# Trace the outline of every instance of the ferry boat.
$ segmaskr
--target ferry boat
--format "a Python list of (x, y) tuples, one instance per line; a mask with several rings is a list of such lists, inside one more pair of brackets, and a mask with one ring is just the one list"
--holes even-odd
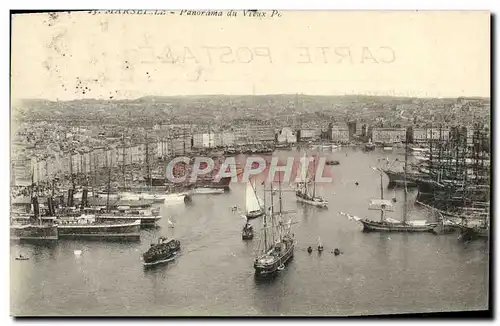
[(181, 248), (180, 241), (173, 239), (169, 240), (165, 237), (160, 237), (157, 244), (151, 244), (150, 248), (143, 255), (143, 264), (145, 267), (165, 263), (170, 261), (174, 259), (179, 252)]

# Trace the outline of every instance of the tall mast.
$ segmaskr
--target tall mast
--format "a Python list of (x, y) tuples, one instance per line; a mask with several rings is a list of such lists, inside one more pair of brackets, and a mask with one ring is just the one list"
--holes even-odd
[(273, 180), (271, 180), (270, 188), (271, 192), (271, 212), (270, 216), (271, 220), (271, 228), (272, 242), (273, 244), (275, 240), (274, 237), (274, 229), (275, 225), (274, 220), (274, 208), (273, 191), (273, 183), (272, 185)]
[(278, 186), (280, 187), (278, 188), (279, 194), (279, 210), (280, 214), (281, 214), (283, 210), (282, 202), (282, 198), (281, 181), (281, 175), (279, 174)]
[(313, 199), (315, 196), (316, 187), (315, 176), (315, 171), (316, 167), (315, 160), (316, 156), (313, 161), (313, 175), (312, 173), (313, 177)]
[[(380, 174), (380, 190), (381, 200), (385, 199), (384, 198), (383, 183), (383, 171), (379, 168), (377, 169)], [(382, 203), (381, 208), (381, 221), (384, 221), (384, 206)]]
[(254, 184), (252, 184), (251, 179), (249, 181), (255, 196), (260, 209), (262, 210), (262, 208), (258, 195), (257, 196), (256, 185)]
[[(304, 193), (307, 194), (308, 194), (307, 187), (308, 181), (309, 167), (309, 163), (308, 159), (306, 164), (306, 153), (304, 149), (304, 158), (303, 163), (308, 165), (305, 167), (301, 167), (302, 169), (306, 169), (305, 175), (303, 180), (302, 181), (304, 189)], [(301, 172), (301, 176), (302, 178), (302, 174)]]

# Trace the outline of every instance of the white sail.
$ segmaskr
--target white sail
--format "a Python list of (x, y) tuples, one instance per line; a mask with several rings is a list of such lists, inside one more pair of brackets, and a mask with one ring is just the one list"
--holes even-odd
[(247, 183), (246, 194), (246, 213), (257, 211), (261, 210), (260, 202), (261, 202), (260, 198), (256, 195), (254, 190), (250, 182)]
[(308, 170), (308, 163), (309, 163), (306, 159), (306, 155), (305, 151), (303, 157), (300, 161), (300, 169), (297, 177), (297, 181), (300, 182), (308, 182), (307, 178)]

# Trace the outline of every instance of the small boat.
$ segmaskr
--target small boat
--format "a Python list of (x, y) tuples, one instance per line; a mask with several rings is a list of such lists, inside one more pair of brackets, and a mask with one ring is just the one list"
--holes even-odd
[(393, 147), (385, 146), (387, 147), (383, 147), (383, 150), (386, 151), (392, 151), (393, 149)]
[(74, 250), (74, 255), (76, 256), (80, 256), (82, 253), (82, 251), (80, 250)]
[(143, 266), (150, 266), (168, 262), (169, 261), (173, 260), (180, 250), (181, 246), (180, 241), (173, 239), (169, 240), (165, 237), (160, 237), (157, 244), (151, 244), (151, 246), (147, 252), (143, 254)]
[(18, 260), (29, 260), (29, 258), (24, 256), (20, 254), (19, 256), (14, 259)]
[(318, 244), (317, 249), (319, 253), (323, 252), (324, 248), (321, 242), (321, 240), (322, 239), (318, 238)]
[(365, 147), (364, 147), (366, 151), (373, 151), (375, 148), (375, 144), (373, 144), (371, 140), (369, 142), (365, 144)]
[(335, 256), (337, 256), (341, 254), (340, 250), (337, 248), (335, 248), (333, 252)]
[(244, 227), (242, 231), (242, 239), (245, 240), (252, 240), (254, 236), (254, 231), (252, 225), (251, 225), (247, 222)]
[(307, 251), (308, 253), (312, 253), (313, 250), (311, 246), (310, 245), (307, 249)]
[(335, 160), (329, 160), (324, 164), (329, 165), (338, 165), (340, 164), (339, 161)]

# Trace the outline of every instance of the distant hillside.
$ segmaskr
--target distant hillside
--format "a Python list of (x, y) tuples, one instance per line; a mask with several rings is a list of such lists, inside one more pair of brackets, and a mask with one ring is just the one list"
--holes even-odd
[[(456, 103), (458, 99), (439, 99), (357, 95), (335, 96), (319, 96), (287, 94), (283, 95), (259, 95), (255, 96), (247, 95), (236, 96), (220, 95), (180, 96), (148, 96), (130, 100), (105, 100), (87, 99), (67, 101), (52, 101), (40, 99), (30, 99), (22, 100), (20, 105), (14, 108), (13, 116), (18, 119), (25, 120), (37, 119), (58, 120), (62, 119), (71, 120), (94, 120), (98, 121), (104, 119), (143, 121), (187, 121), (200, 120), (209, 121), (213, 120), (258, 119), (286, 118), (297, 115), (343, 116), (347, 116), (361, 112), (365, 113), (390, 111), (402, 106), (415, 109), (422, 107), (430, 107), (438, 109)], [(489, 105), (490, 99), (472, 99)]]

